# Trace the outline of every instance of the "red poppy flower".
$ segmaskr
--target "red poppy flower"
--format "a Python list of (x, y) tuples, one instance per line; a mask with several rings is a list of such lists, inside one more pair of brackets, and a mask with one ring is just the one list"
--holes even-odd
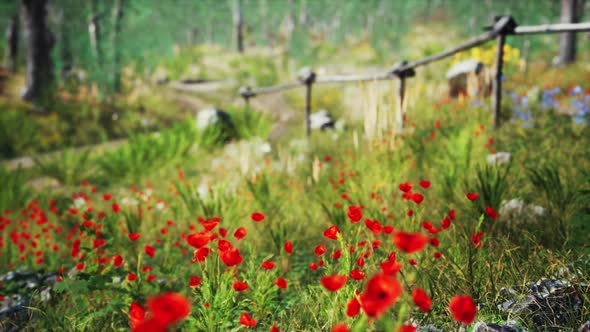
[(209, 220), (199, 220), (200, 224), (204, 227), (205, 231), (210, 231), (216, 227), (218, 227), (217, 226), (221, 220), (220, 218), (216, 217)]
[(252, 317), (247, 313), (242, 313), (242, 314), (239, 321), (241, 325), (252, 327), (252, 326), (256, 326), (257, 323), (256, 320), (252, 319)]
[(376, 235), (380, 235), (383, 229), (382, 225), (379, 221), (375, 220), (366, 219), (365, 221), (365, 225), (372, 233)]
[(353, 317), (359, 314), (361, 307), (359, 302), (356, 297), (353, 297), (347, 304), (346, 313), (348, 317)]
[(224, 251), (232, 249), (233, 246), (232, 246), (231, 242), (228, 241), (223, 239), (220, 239), (218, 242), (218, 247), (219, 251)]
[(428, 237), (420, 233), (396, 232), (393, 236), (393, 242), (396, 247), (403, 251), (407, 253), (414, 253), (419, 251), (424, 248), (428, 241)]
[(433, 255), (434, 258), (437, 259), (442, 257), (442, 253), (438, 252), (435, 252)]
[(316, 256), (320, 257), (325, 253), (327, 249), (326, 249), (325, 245), (321, 244), (317, 246), (314, 251), (316, 255)]
[(388, 226), (383, 227), (383, 233), (388, 234), (390, 234), (396, 229), (392, 226), (388, 225)]
[(340, 233), (340, 231), (338, 227), (334, 225), (326, 229), (323, 234), (327, 239), (337, 240), (338, 236), (338, 233)]
[(76, 265), (76, 269), (80, 271), (84, 269), (85, 265), (84, 263), (79, 263)]
[(131, 282), (136, 280), (137, 279), (137, 275), (133, 273), (129, 273), (127, 277), (127, 280)]
[(135, 329), (144, 320), (145, 316), (145, 312), (143, 308), (138, 304), (134, 302), (132, 302), (130, 308), (130, 324), (132, 329)]
[(343, 287), (346, 283), (348, 279), (349, 278), (345, 275), (334, 275), (330, 276), (325, 276), (321, 278), (321, 284), (328, 290), (333, 292), (337, 291)]
[(351, 223), (355, 223), (361, 220), (363, 216), (362, 211), (360, 206), (349, 206), (348, 210), (347, 215), (351, 221)]
[(449, 228), (451, 224), (451, 220), (447, 217), (445, 217), (442, 221), (442, 225), (441, 227), (444, 231), (444, 229), (448, 229)]
[(104, 201), (108, 201), (112, 198), (112, 194), (103, 194), (103, 199)]
[(412, 294), (412, 296), (413, 300), (417, 307), (419, 307), (422, 311), (427, 312), (431, 309), (432, 301), (425, 291), (419, 288), (415, 288)]
[(495, 220), (498, 216), (498, 213), (491, 207), (487, 206), (486, 209), (486, 214), (491, 218)]
[(167, 325), (153, 317), (152, 316), (151, 318), (144, 320), (137, 325), (136, 327), (131, 330), (131, 332), (166, 332), (167, 330)]
[(189, 286), (192, 287), (197, 287), (201, 285), (201, 281), (199, 277), (198, 276), (194, 276), (189, 279)]
[(475, 318), (477, 311), (476, 305), (472, 298), (468, 295), (455, 295), (451, 300), (449, 304), (449, 309), (452, 315), (455, 320), (467, 324), (471, 324)]
[(433, 228), (433, 227), (432, 223), (427, 221), (423, 221), (421, 225), (421, 227), (427, 230), (429, 230)]
[(212, 239), (212, 235), (206, 232), (199, 232), (188, 235), (186, 238), (187, 243), (192, 246), (198, 249), (199, 248), (203, 247), (208, 244), (211, 240)]
[(481, 239), (483, 238), (484, 234), (484, 232), (482, 231), (480, 232), (476, 232), (472, 234), (471, 238), (471, 242), (475, 247), (477, 249), (481, 248), (483, 244), (482, 245)]
[(292, 254), (293, 249), (293, 245), (291, 241), (286, 241), (284, 245), (284, 249), (286, 253), (290, 255), (291, 254)]
[(400, 327), (397, 331), (398, 332), (414, 332), (416, 331), (416, 327), (412, 325), (405, 324), (401, 326)]
[(420, 205), (424, 200), (424, 196), (422, 194), (418, 193), (413, 193), (411, 197), (411, 200), (418, 205)]
[(401, 270), (402, 266), (402, 264), (398, 262), (392, 261), (388, 261), (380, 264), (381, 269), (385, 275), (394, 275)]
[(148, 245), (147, 244), (144, 248), (145, 253), (149, 256), (153, 258), (155, 254), (155, 250), (152, 246)]
[(430, 245), (434, 247), (438, 247), (440, 245), (440, 241), (437, 238), (433, 237), (434, 238), (430, 238), (429, 241)]
[(234, 236), (237, 240), (240, 240), (244, 238), (247, 234), (247, 232), (245, 228), (244, 227), (240, 227), (235, 231)]
[(261, 266), (263, 268), (267, 270), (269, 270), (273, 269), (276, 265), (273, 261), (267, 260), (269, 261), (264, 261)]
[(118, 204), (114, 203), (112, 205), (112, 209), (114, 213), (118, 214), (120, 210), (120, 206)]
[(260, 222), (265, 219), (265, 215), (259, 212), (255, 212), (251, 214), (251, 219), (255, 221), (256, 222)]
[(234, 281), (233, 288), (234, 290), (240, 292), (244, 291), (250, 287), (245, 283), (241, 281), (236, 281), (235, 283)]
[(135, 241), (139, 239), (140, 238), (140, 234), (138, 233), (130, 233), (128, 236), (131, 241)]
[(148, 298), (146, 306), (151, 314), (156, 320), (161, 322), (165, 325), (169, 325), (187, 317), (191, 310), (191, 306), (189, 300), (183, 295), (176, 293), (166, 293), (150, 298)]
[(341, 257), (341, 253), (342, 255), (341, 249), (339, 249), (332, 254), (332, 258), (337, 260)]
[(313, 271), (317, 270), (318, 266), (317, 265), (315, 262), (311, 262), (309, 266), (310, 270), (314, 270)]
[(209, 254), (211, 249), (204, 247), (201, 248), (197, 249), (194, 252), (194, 257), (195, 261), (200, 262), (204, 262)]
[(226, 237), (228, 231), (226, 231), (228, 230), (224, 228), (220, 228), (219, 231), (220, 236), (224, 238)]
[(352, 270), (350, 273), (350, 277), (355, 280), (362, 280), (366, 277), (365, 276), (364, 272), (357, 270)]
[(456, 214), (455, 215), (455, 210), (450, 210), (449, 213), (449, 217), (451, 220), (455, 220)]
[(286, 280), (281, 277), (278, 277), (276, 281), (275, 280), (275, 285), (282, 289), (286, 289), (287, 288), (287, 284)]
[(365, 290), (360, 296), (362, 308), (369, 317), (376, 318), (382, 315), (397, 299), (402, 293), (402, 286), (396, 278), (383, 274), (377, 274), (370, 279), (367, 284)]
[(120, 255), (116, 255), (114, 258), (114, 265), (115, 267), (119, 267), (123, 265), (123, 257)]
[(478, 199), (479, 195), (478, 193), (467, 193), (466, 196), (469, 200), (473, 202), (474, 201)]
[(427, 189), (430, 187), (431, 183), (430, 181), (426, 180), (422, 180), (418, 182), (420, 183), (419, 184), (422, 188)]
[(238, 249), (237, 248), (233, 250), (228, 250), (221, 252), (220, 253), (220, 257), (223, 262), (228, 266), (234, 266), (239, 264), (243, 261), (243, 257), (240, 254)]
[(410, 183), (403, 183), (398, 186), (399, 190), (406, 193), (411, 191), (412, 189), (412, 184)]
[(343, 323), (338, 323), (332, 327), (331, 332), (350, 332), (350, 331), (347, 326)]

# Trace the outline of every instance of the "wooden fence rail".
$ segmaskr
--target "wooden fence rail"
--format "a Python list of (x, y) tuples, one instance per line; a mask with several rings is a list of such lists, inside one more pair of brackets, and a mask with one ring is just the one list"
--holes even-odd
[(309, 68), (303, 68), (298, 73), (298, 81), (270, 87), (264, 87), (253, 89), (247, 86), (241, 87), (238, 94), (248, 103), (250, 98), (260, 95), (280, 92), (304, 86), (306, 87), (305, 110), (305, 131), (306, 137), (310, 136), (311, 93), (313, 84), (318, 83), (323, 84), (357, 82), (399, 79), (398, 92), (402, 115), (402, 121), (398, 126), (403, 129), (403, 119), (405, 114), (404, 103), (406, 79), (415, 76), (415, 69), (428, 64), (448, 58), (458, 53), (478, 46), (495, 39), (496, 43), (495, 69), (493, 74), (492, 89), (492, 105), (494, 117), (494, 128), (497, 129), (500, 125), (500, 114), (502, 99), (503, 51), (507, 36), (512, 35), (519, 35), (590, 31), (590, 22), (570, 24), (549, 24), (534, 26), (519, 26), (511, 16), (499, 16), (494, 19), (494, 23), (484, 29), (489, 31), (462, 44), (444, 51), (412, 62), (402, 61), (393, 66), (389, 71), (380, 74), (362, 75), (338, 75), (318, 76)]

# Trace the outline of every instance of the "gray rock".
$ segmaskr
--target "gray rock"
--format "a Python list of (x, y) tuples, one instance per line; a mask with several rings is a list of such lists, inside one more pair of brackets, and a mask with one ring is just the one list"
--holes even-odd
[(450, 80), (458, 77), (464, 75), (471, 73), (479, 74), (484, 67), (483, 63), (482, 63), (475, 59), (466, 59), (455, 64), (447, 71), (445, 76), (447, 80)]
[(335, 126), (335, 122), (331, 114), (326, 110), (322, 110), (315, 112), (310, 115), (310, 123), (311, 129), (320, 130), (334, 129)]
[[(470, 75), (480, 75), (484, 67), (482, 63), (474, 59), (467, 59), (456, 64), (448, 70), (445, 76), (449, 83), (450, 97), (457, 97), (463, 93), (467, 93), (468, 87), (468, 79)], [(481, 93), (483, 89), (484, 94), (488, 94), (487, 88), (478, 83), (478, 90), (476, 93)]]
[(491, 166), (500, 165), (505, 165), (509, 163), (511, 159), (511, 154), (507, 152), (498, 152), (493, 154), (489, 154), (486, 159), (487, 159), (487, 164)]
[(590, 332), (590, 320), (589, 320), (587, 321), (583, 324), (583, 325), (579, 327), (578, 332)]
[[(578, 317), (581, 313), (581, 309), (582, 301), (579, 295), (580, 290), (577, 288), (583, 288), (582, 292), (586, 293), (590, 291), (589, 287), (579, 284), (574, 284), (567, 280), (558, 280), (543, 278), (539, 280), (540, 281), (528, 283), (526, 288), (522, 290), (520, 295), (499, 305), (498, 308), (512, 316), (521, 317), (526, 317), (532, 320), (535, 326), (544, 327), (555, 327), (562, 326), (568, 322), (572, 317)], [(513, 295), (510, 290), (506, 290), (502, 293)]]
[(416, 330), (418, 332), (444, 332), (443, 330), (436, 327), (436, 326), (432, 324), (427, 324), (429, 325), (422, 326), (418, 326)]
[(196, 117), (196, 122), (197, 128), (202, 129), (209, 127), (214, 126), (218, 124), (227, 125), (233, 127), (233, 123), (229, 114), (219, 109), (212, 108), (210, 109), (206, 109), (199, 111)]
[(515, 326), (511, 325), (496, 324), (492, 323), (488, 324), (483, 322), (478, 322), (474, 325), (473, 332), (524, 332), (528, 330), (521, 329)]

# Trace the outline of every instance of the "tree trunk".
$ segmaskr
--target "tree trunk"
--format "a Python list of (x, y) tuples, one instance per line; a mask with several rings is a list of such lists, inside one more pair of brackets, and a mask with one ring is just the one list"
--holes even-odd
[(293, 0), (288, 0), (288, 12), (286, 17), (285, 18), (285, 32), (287, 40), (290, 40), (293, 33), (295, 29), (295, 16), (294, 12), (295, 12), (294, 4)]
[(54, 43), (53, 36), (49, 30), (46, 23), (47, 11), (47, 0), (22, 0), (21, 5), (22, 15), (24, 23), (24, 32), (26, 51), (26, 61), (27, 65), (26, 80), (26, 87), (21, 96), (24, 100), (33, 101), (38, 101), (43, 98), (48, 96), (50, 87), (53, 81), (52, 64), (50, 53)]
[(267, 0), (260, 0), (259, 5), (260, 5), (259, 9), (260, 17), (260, 27), (263, 38), (266, 41), (267, 45), (272, 47), (272, 41), (268, 28), (268, 19), (269, 21), (268, 12), (268, 5)]
[(99, 17), (97, 7), (97, 0), (90, 0), (89, 4), (90, 8), (90, 15), (88, 21), (88, 30), (90, 42), (93, 54), (99, 67), (102, 66), (103, 60), (100, 44), (101, 40), (101, 29), (99, 23)]
[(113, 23), (114, 21), (112, 38), (113, 56), (112, 86), (114, 94), (121, 91), (121, 67), (120, 34), (122, 26), (122, 22), (124, 11), (125, 0), (116, 0), (115, 5), (113, 9)]
[[(560, 65), (567, 65), (572, 63), (575, 61), (576, 53), (576, 32), (567, 32), (561, 34), (560, 41), (560, 47), (558, 63)], [(583, 1), (579, 0), (561, 0), (561, 23), (578, 23), (581, 16), (581, 9)]]
[(64, 8), (55, 2), (54, 1), (50, 8), (50, 21), (55, 28), (55, 31), (57, 43), (56, 44), (59, 48), (59, 60), (61, 74), (64, 79), (70, 76), (73, 64), (73, 55), (72, 53), (69, 35), (64, 22), (66, 21)]
[(10, 19), (6, 32), (7, 43), (6, 54), (6, 61), (5, 65), (7, 70), (11, 72), (15, 72), (16, 68), (18, 52), (19, 30), (19, 19), (17, 14)]
[(233, 20), (235, 35), (236, 48), (239, 53), (244, 53), (243, 28), (243, 15), (240, 0), (233, 0)]

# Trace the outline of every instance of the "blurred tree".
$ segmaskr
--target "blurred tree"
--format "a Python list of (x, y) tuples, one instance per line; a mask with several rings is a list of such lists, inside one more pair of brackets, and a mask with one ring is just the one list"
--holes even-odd
[(102, 15), (98, 13), (97, 4), (97, 0), (89, 0), (89, 9), (90, 11), (88, 21), (88, 28), (89, 36), (93, 54), (99, 67), (102, 65), (101, 37), (101, 26), (99, 21)]
[[(560, 46), (559, 57), (557, 63), (559, 65), (566, 65), (574, 62), (576, 57), (576, 38), (577, 34), (574, 32), (568, 32), (566, 33), (562, 33), (560, 39)], [(582, 16), (584, 4), (584, 0), (561, 0), (561, 23), (579, 23)]]
[(242, 8), (240, 0), (233, 0), (232, 13), (233, 13), (234, 35), (234, 39), (236, 44), (236, 48), (239, 53), (244, 53), (244, 33), (243, 28), (244, 30), (243, 13)]
[(121, 91), (121, 45), (122, 47), (121, 39), (122, 21), (124, 13), (125, 0), (116, 0), (113, 9), (113, 23), (112, 46), (113, 50), (112, 71), (112, 88), (114, 93), (117, 93)]
[(53, 64), (51, 60), (50, 53), (54, 43), (54, 38), (47, 25), (47, 0), (21, 0), (21, 9), (24, 25), (24, 31), (26, 51), (26, 62), (27, 66), (26, 79), (26, 86), (21, 97), (25, 100), (37, 102), (43, 101), (52, 95), (51, 88), (53, 81)]
[(16, 71), (17, 58), (18, 54), (19, 30), (19, 19), (17, 15), (15, 15), (10, 18), (9, 23), (6, 30), (6, 35), (7, 41), (5, 65), (7, 70), (14, 72)]

